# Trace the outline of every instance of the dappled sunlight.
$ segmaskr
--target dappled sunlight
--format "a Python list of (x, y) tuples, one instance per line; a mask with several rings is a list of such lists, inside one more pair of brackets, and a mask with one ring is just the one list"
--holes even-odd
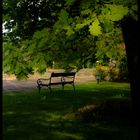
[(3, 115), (11, 115), (15, 113), (11, 111), (6, 111), (8, 112), (4, 112)]
[(10, 133), (16, 131), (15, 125), (11, 125), (7, 128), (7, 132)]
[(56, 131), (52, 133), (56, 138), (56, 139), (60, 140), (64, 139), (68, 139), (79, 140), (83, 140), (83, 137), (76, 134), (69, 133), (65, 132)]
[(109, 98), (111, 98), (114, 99), (112, 98), (119, 99), (124, 99), (125, 97), (125, 95), (120, 93), (120, 94), (115, 95)]

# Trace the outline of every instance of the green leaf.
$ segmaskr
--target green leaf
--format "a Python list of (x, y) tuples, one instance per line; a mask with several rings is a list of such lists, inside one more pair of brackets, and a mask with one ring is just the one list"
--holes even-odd
[(70, 36), (75, 33), (74, 32), (72, 29), (69, 29), (66, 34), (68, 36)]
[(103, 25), (103, 29), (105, 33), (107, 33), (113, 30), (114, 27), (112, 21), (106, 20), (104, 20)]
[(21, 73), (22, 69), (19, 65), (17, 65), (15, 70), (15, 74), (17, 74)]
[(85, 25), (80, 23), (76, 24), (76, 25), (75, 29), (78, 30), (82, 29)]
[(90, 24), (92, 21), (92, 19), (84, 19), (83, 21), (83, 25), (85, 25), (85, 26)]
[(106, 56), (110, 58), (112, 58), (113, 54), (113, 52), (114, 51), (110, 50), (106, 52)]
[(65, 0), (66, 2), (67, 7), (68, 6), (72, 5), (75, 1), (76, 0)]
[(102, 34), (100, 25), (98, 24), (100, 24), (97, 18), (92, 24), (92, 25), (89, 26), (89, 30), (91, 35), (96, 36), (97, 36), (101, 34)]
[(109, 10), (107, 14), (106, 13), (105, 18), (110, 20), (113, 21), (118, 21), (122, 19), (128, 12), (128, 8), (126, 7), (121, 6), (123, 5), (119, 5), (111, 4), (113, 5), (108, 4), (107, 7)]
[(28, 75), (22, 72), (21, 74), (16, 75), (16, 78), (19, 80), (26, 80), (30, 77), (26, 76)]
[(138, 11), (138, 5), (132, 5), (132, 8), (131, 9), (135, 11)]
[(83, 0), (80, 5), (81, 9), (87, 9), (91, 6), (91, 2), (86, 0)]
[(67, 36), (71, 36), (73, 33), (74, 35), (74, 33), (73, 29), (69, 26), (66, 26), (63, 28), (67, 30), (66, 34)]
[(68, 24), (68, 17), (69, 15), (66, 10), (62, 9), (60, 12), (59, 17), (60, 24)]
[(10, 71), (11, 69), (12, 68), (8, 65), (5, 65), (3, 68), (4, 72), (6, 73)]
[(87, 15), (92, 13), (92, 10), (88, 9), (81, 11), (81, 15)]
[(92, 19), (83, 19), (83, 22), (81, 23), (76, 24), (76, 25), (75, 29), (78, 30), (82, 29), (84, 26), (89, 25), (92, 21)]

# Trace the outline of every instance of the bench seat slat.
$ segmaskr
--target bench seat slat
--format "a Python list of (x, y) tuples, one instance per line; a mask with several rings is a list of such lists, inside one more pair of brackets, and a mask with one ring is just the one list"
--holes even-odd
[(72, 84), (74, 82), (72, 81), (68, 81), (64, 82), (58, 82), (54, 83), (56, 82), (52, 83), (49, 83), (49, 85), (57, 85), (68, 84)]
[(49, 84), (40, 84), (40, 86), (49, 86)]

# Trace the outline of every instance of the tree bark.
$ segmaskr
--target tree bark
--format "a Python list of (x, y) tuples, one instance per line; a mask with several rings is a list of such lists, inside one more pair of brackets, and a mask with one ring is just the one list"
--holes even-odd
[(139, 66), (139, 51), (140, 47), (139, 42), (140, 40), (138, 32), (139, 33), (138, 21), (134, 20), (132, 17), (128, 17), (128, 18), (122, 21), (122, 30), (125, 44), (126, 48), (127, 60), (129, 75), (130, 82), (131, 94), (132, 103), (133, 113), (133, 118), (136, 125), (137, 126), (138, 138), (140, 138), (139, 130), (140, 122), (140, 88), (139, 82), (140, 78), (140, 70), (138, 66)]

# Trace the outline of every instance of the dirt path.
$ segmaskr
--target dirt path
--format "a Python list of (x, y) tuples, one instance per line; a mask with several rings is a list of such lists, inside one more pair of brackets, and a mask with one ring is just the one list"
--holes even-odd
[[(37, 85), (36, 80), (40, 77), (44, 77), (44, 75), (41, 76), (39, 75), (32, 76), (27, 80), (20, 81), (16, 80), (17, 79), (13, 76), (9, 76), (5, 75), (3, 77), (3, 93), (10, 92), (14, 92), (12, 91), (17, 92), (21, 91), (24, 92), (29, 92), (33, 90), (38, 90), (37, 87)], [(90, 69), (84, 69), (80, 71), (76, 74), (75, 80), (75, 84), (87, 82), (96, 80), (94, 79), (96, 78), (92, 75), (92, 71), (94, 70)], [(47, 74), (49, 74), (48, 72)]]

